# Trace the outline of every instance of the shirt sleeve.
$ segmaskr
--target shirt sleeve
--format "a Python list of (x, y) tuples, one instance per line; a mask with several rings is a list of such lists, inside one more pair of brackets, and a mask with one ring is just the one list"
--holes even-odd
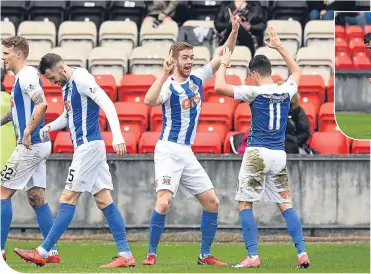
[(255, 99), (259, 94), (259, 87), (255, 86), (242, 85), (238, 86), (233, 86), (234, 94), (234, 99), (241, 101), (245, 101), (250, 103), (255, 100)]
[(289, 93), (290, 97), (290, 101), (291, 100), (293, 96), (297, 93), (298, 89), (298, 86), (296, 82), (289, 78), (285, 83), (280, 86), (285, 89), (285, 91)]
[(39, 73), (35, 70), (29, 71), (31, 72), (29, 72), (20, 78), (20, 84), (22, 92), (26, 94), (31, 98), (37, 92), (41, 90), (42, 92), (42, 88), (40, 84), (40, 80)]
[(201, 79), (202, 83), (203, 84), (214, 75), (213, 74), (212, 68), (210, 64), (206, 64), (206, 65), (194, 71), (192, 74)]
[(171, 91), (170, 90), (170, 82), (166, 81), (162, 87), (161, 89), (160, 96), (162, 99), (162, 104), (167, 103), (165, 102), (169, 99)]

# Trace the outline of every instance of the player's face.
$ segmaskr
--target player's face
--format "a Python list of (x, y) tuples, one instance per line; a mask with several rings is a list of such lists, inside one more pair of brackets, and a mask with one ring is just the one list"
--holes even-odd
[(191, 49), (185, 49), (181, 51), (180, 51), (177, 59), (176, 62), (177, 71), (179, 72), (181, 76), (186, 77), (187, 77), (190, 75), (192, 68), (194, 55), (193, 54), (193, 50)]
[(365, 44), (367, 48), (371, 49), (371, 41), (369, 41), (369, 42)]
[(2, 51), (3, 55), (2, 56), (2, 60), (4, 61), (5, 69), (8, 70), (13, 71), (18, 63), (21, 57), (21, 53), (18, 51), (13, 47), (7, 47), (3, 46)]
[(60, 65), (55, 68), (51, 69), (47, 69), (44, 76), (52, 83), (50, 84), (55, 84), (60, 86), (63, 87), (68, 81), (64, 67), (61, 63)]

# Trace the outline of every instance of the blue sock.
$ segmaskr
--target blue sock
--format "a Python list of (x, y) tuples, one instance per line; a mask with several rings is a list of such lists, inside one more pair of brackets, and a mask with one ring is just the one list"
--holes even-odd
[(306, 252), (306, 249), (304, 239), (301, 222), (299, 218), (295, 209), (294, 208), (290, 208), (282, 212), (282, 214), (286, 221), (287, 229), (291, 236), (292, 240), (294, 243), (298, 253), (299, 254), (303, 252)]
[(151, 218), (149, 236), (149, 253), (157, 254), (157, 248), (162, 234), (164, 230), (165, 224), (166, 214), (161, 214), (154, 210)]
[(7, 240), (11, 222), (12, 220), (12, 204), (11, 199), (1, 199), (1, 250), (4, 250), (5, 248), (6, 240)]
[(214, 213), (203, 210), (201, 221), (201, 245), (200, 254), (207, 255), (211, 254), (210, 253), (211, 246), (214, 240), (218, 225), (218, 212)]
[(71, 222), (75, 212), (75, 205), (64, 203), (60, 203), (60, 207), (58, 213), (58, 214), (52, 226), (52, 227), (47, 236), (41, 245), (41, 247), (45, 249), (48, 253), (50, 251), (52, 247), (56, 244)]
[[(48, 203), (42, 204), (44, 205), (34, 207), (34, 208), (36, 215), (37, 223), (44, 238), (45, 240), (53, 224), (53, 216), (51, 211), (48, 205)], [(50, 249), (53, 250), (57, 250), (56, 245), (55, 245)]]
[(245, 245), (249, 256), (257, 256), (258, 254), (258, 230), (257, 226), (252, 209), (245, 209), (241, 211), (240, 212), (240, 221), (242, 229)]
[(131, 252), (128, 243), (126, 235), (126, 230), (124, 221), (115, 203), (112, 203), (106, 207), (102, 209), (102, 211), (108, 223), (109, 227), (117, 246), (118, 250), (118, 252)]

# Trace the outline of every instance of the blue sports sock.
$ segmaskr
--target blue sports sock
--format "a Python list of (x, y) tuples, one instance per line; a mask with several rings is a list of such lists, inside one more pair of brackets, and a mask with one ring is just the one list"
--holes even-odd
[[(42, 204), (44, 205), (34, 207), (34, 208), (36, 215), (37, 223), (44, 238), (45, 240), (53, 224), (53, 216), (51, 211), (48, 205), (48, 203)], [(50, 249), (53, 250), (57, 250), (56, 245), (55, 245)]]
[(218, 225), (218, 212), (214, 213), (203, 210), (201, 221), (201, 245), (200, 254), (208, 255), (210, 252), (211, 246), (214, 240)]
[(124, 221), (115, 203), (112, 203), (106, 207), (102, 209), (102, 211), (107, 221), (110, 228), (110, 230), (116, 243), (118, 250), (118, 252), (131, 252), (130, 249), (127, 239), (126, 234), (126, 230)]
[(58, 214), (52, 226), (52, 227), (47, 236), (41, 245), (41, 247), (45, 249), (48, 253), (50, 251), (52, 247), (56, 244), (71, 222), (75, 212), (75, 205), (64, 203), (60, 203), (60, 207), (58, 213)]
[(258, 254), (258, 230), (257, 226), (252, 209), (245, 209), (241, 211), (240, 212), (240, 221), (242, 229), (245, 245), (249, 256), (257, 256)]
[(149, 241), (149, 253), (157, 254), (157, 248), (162, 234), (164, 230), (165, 224), (166, 214), (161, 214), (154, 210), (152, 215), (150, 224)]
[(11, 222), (12, 220), (12, 204), (11, 199), (1, 199), (1, 250), (4, 250), (5, 248), (6, 240), (7, 240)]
[(303, 252), (306, 252), (306, 249), (304, 239), (301, 222), (299, 218), (295, 209), (294, 208), (290, 208), (282, 212), (282, 214), (286, 221), (287, 229), (291, 236), (292, 240), (294, 243), (298, 253), (299, 254)]

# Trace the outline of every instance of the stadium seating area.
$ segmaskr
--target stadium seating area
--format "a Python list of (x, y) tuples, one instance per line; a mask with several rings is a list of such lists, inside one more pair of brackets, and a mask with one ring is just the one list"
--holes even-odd
[[(121, 2), (111, 1), (109, 5), (103, 1), (93, 1), (88, 6), (82, 2), (42, 2), (32, 1), (27, 5), (23, 5), (23, 1), (12, 1), (3, 6), (1, 26), (3, 38), (17, 34), (26, 37), (30, 42), (29, 65), (37, 66), (41, 56), (48, 52), (54, 52), (60, 54), (68, 65), (86, 68), (94, 74), (97, 82), (114, 102), (128, 148), (129, 153), (152, 153), (161, 130), (162, 116), (160, 107), (150, 108), (143, 104), (144, 95), (155, 79), (155, 75), (161, 68), (171, 44), (177, 40), (179, 28), (175, 22), (162, 23), (157, 29), (152, 28), (152, 24), (140, 23), (144, 15), (143, 1), (130, 2), (126, 1)], [(278, 16), (272, 16), (266, 25), (275, 27), (284, 44), (291, 52), (301, 67), (304, 74), (300, 81), (301, 104), (310, 120), (310, 126), (313, 133), (310, 142), (311, 147), (323, 154), (344, 154), (369, 152), (369, 142), (353, 142), (342, 135), (336, 126), (334, 114), (334, 80), (333, 75), (334, 55), (334, 26), (332, 21), (310, 21), (302, 28), (302, 24), (291, 18), (285, 20)], [(195, 143), (192, 147), (196, 153), (230, 153), (229, 140), (231, 135), (240, 132), (245, 132), (250, 128), (251, 116), (249, 105), (217, 94), (214, 90), (215, 77), (204, 83), (204, 101)], [(248, 76), (248, 63), (251, 58), (250, 50), (243, 46), (237, 46), (232, 57), (232, 67), (227, 70), (227, 81), (231, 84), (254, 84), (252, 78)], [(46, 116), (47, 122), (54, 119), (63, 111), (63, 105), (60, 87), (52, 85), (44, 77), (42, 80), (49, 105)], [(260, 47), (255, 54), (264, 54), (271, 60), (274, 79), (287, 79), (289, 72), (282, 58), (277, 52), (266, 47)], [(61, 131), (52, 134), (53, 153), (72, 153), (73, 149), (68, 133)], [(194, 68), (199, 67), (208, 62), (221, 48), (216, 48), (212, 53), (205, 47), (195, 47)], [(211, 10), (219, 5), (221, 1), (208, 1), (215, 5), (198, 4), (195, 10), (196, 19), (212, 18)], [(112, 150), (108, 123), (103, 112), (100, 113), (100, 123), (108, 153)], [(361, 46), (351, 45), (358, 65), (364, 64)], [(185, 23), (191, 25), (196, 24), (214, 28), (214, 21), (192, 20)], [(14, 76), (7, 74), (4, 80), (6, 91), (11, 92)], [(345, 29), (343, 38), (337, 35), (335, 39), (344, 39), (357, 34), (350, 29)], [(349, 56), (337, 54), (337, 58)]]

